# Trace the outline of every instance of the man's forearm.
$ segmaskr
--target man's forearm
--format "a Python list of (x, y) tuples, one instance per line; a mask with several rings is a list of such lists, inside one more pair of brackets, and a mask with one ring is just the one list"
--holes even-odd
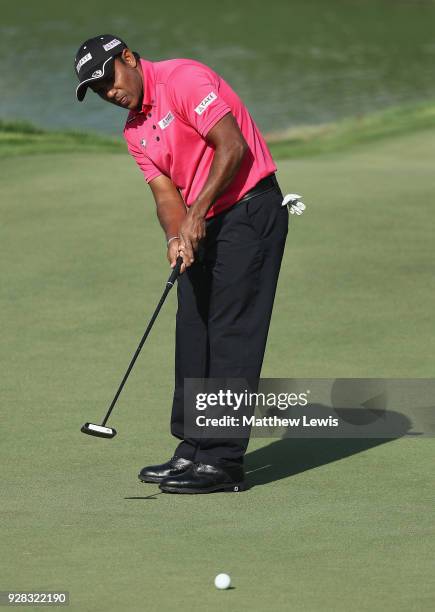
[(186, 208), (184, 203), (181, 199), (168, 199), (160, 202), (156, 205), (157, 215), (161, 226), (164, 232), (165, 232), (166, 240), (178, 235), (181, 224), (185, 218), (186, 214)]
[(220, 147), (216, 149), (210, 169), (208, 177), (204, 186), (197, 198), (190, 208), (191, 212), (199, 216), (204, 217), (212, 204), (225, 190), (229, 186), (236, 175), (239, 169), (245, 153), (248, 147), (238, 143), (230, 148), (226, 147)]

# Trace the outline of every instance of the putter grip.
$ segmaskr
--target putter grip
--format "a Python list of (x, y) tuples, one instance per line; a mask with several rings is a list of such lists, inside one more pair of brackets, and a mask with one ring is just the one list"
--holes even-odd
[(174, 267), (170, 276), (166, 284), (172, 286), (175, 282), (180, 273), (181, 266), (183, 262), (183, 257), (179, 256), (176, 261), (175, 267)]

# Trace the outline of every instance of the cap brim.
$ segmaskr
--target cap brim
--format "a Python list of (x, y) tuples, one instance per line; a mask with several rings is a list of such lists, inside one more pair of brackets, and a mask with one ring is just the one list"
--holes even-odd
[(113, 74), (114, 64), (114, 56), (106, 59), (104, 63), (101, 68), (102, 73), (97, 76), (87, 78), (80, 82), (76, 89), (76, 96), (78, 101), (83, 101), (87, 91), (89, 85), (102, 80)]

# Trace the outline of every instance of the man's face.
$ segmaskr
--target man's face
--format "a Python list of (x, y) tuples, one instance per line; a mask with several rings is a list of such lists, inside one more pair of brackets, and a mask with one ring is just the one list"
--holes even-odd
[(123, 49), (122, 58), (116, 57), (114, 63), (114, 74), (106, 79), (97, 82), (90, 86), (94, 92), (98, 94), (104, 100), (126, 109), (133, 110), (138, 110), (141, 108), (143, 96), (143, 84), (141, 68), (135, 57), (128, 49)]

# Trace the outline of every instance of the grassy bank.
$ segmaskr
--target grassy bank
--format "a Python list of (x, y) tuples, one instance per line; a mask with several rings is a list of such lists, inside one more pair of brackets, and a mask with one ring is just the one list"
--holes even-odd
[[(410, 105), (394, 107), (379, 112), (347, 118), (338, 122), (332, 123), (291, 128), (282, 132), (265, 135), (275, 159), (290, 159), (329, 153), (349, 149), (361, 144), (426, 129), (435, 129), (435, 103), (421, 103)], [(126, 148), (123, 139), (96, 134), (73, 131), (49, 131), (38, 128), (27, 122), (8, 122), (0, 120), (0, 157), (24, 154), (55, 153), (96, 151), (125, 152)]]
[(41, 129), (26, 121), (6, 121), (0, 120), (0, 157), (19, 155), (47, 153), (64, 153), (92, 151), (108, 151), (113, 152), (126, 150), (125, 144), (121, 139), (93, 133), (88, 133), (77, 131), (54, 131)]
[(420, 103), (412, 105), (396, 106), (382, 111), (343, 119), (339, 122), (295, 128), (283, 132), (266, 135), (268, 142), (275, 158), (280, 159), (297, 158), (346, 150), (362, 144), (419, 131), (435, 129), (435, 103)]

